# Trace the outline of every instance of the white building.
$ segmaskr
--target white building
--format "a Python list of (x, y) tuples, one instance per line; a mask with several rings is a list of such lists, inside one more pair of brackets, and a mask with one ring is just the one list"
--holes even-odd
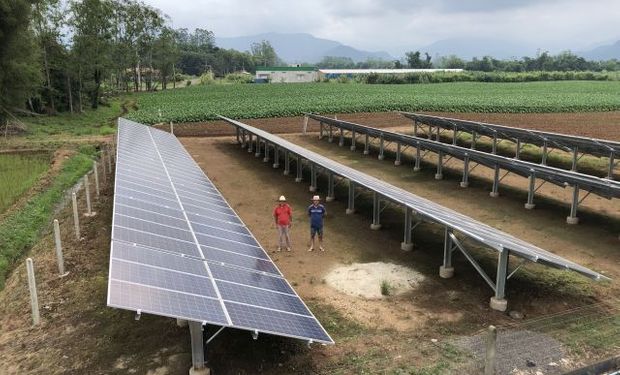
[(420, 73), (450, 72), (462, 72), (464, 69), (319, 69), (319, 74), (320, 78), (337, 78), (340, 76), (344, 76), (351, 77), (357, 75), (376, 73), (377, 74), (397, 74)]
[(318, 80), (318, 71), (317, 67), (305, 66), (268, 67), (260, 66), (256, 68), (256, 82), (286, 83), (313, 82)]

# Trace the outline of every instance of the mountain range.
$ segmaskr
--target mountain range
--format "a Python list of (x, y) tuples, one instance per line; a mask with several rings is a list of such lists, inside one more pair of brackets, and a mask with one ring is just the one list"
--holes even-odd
[[(524, 56), (534, 57), (538, 52), (548, 50), (543, 46), (536, 48), (529, 44), (490, 38), (453, 38), (441, 40), (422, 47), (411, 46), (402, 48), (402, 55), (395, 57), (384, 51), (368, 51), (352, 47), (333, 40), (318, 38), (306, 33), (264, 33), (254, 35), (235, 37), (218, 37), (215, 42), (219, 47), (244, 51), (250, 50), (252, 44), (264, 40), (269, 41), (274, 48), (279, 57), (288, 63), (317, 63), (326, 56), (343, 57), (351, 58), (355, 62), (365, 61), (371, 59), (395, 60), (404, 58), (404, 51), (415, 51), (428, 52), (434, 59), (438, 56), (456, 55), (464, 59), (469, 59), (476, 57), (490, 56), (500, 59), (520, 58)], [(591, 60), (606, 60), (614, 58), (620, 59), (620, 40), (614, 43), (600, 45), (589, 50), (572, 52)], [(551, 50), (550, 53), (555, 54), (562, 51), (555, 51)]]

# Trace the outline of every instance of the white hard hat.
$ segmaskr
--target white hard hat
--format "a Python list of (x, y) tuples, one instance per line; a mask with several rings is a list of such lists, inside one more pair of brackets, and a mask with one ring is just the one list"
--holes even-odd
[(287, 201), (286, 200), (285, 196), (283, 195), (281, 195), (278, 200), (278, 201), (283, 202)]
[(314, 195), (312, 199), (313, 201), (316, 200), (320, 200), (320, 199), (319, 195)]

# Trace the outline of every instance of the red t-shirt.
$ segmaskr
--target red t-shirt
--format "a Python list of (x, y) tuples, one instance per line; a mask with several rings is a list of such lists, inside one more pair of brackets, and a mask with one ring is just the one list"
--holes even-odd
[(290, 225), (292, 216), (292, 212), (291, 207), (287, 204), (283, 204), (285, 205), (277, 205), (274, 209), (273, 215), (278, 225), (286, 226)]

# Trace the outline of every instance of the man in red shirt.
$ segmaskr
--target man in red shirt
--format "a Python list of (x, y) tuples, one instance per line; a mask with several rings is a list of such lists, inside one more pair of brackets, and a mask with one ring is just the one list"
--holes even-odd
[(278, 253), (286, 244), (286, 250), (291, 252), (291, 244), (289, 232), (290, 228), (292, 225), (292, 210), (290, 206), (286, 203), (286, 198), (282, 195), (277, 202), (279, 202), (274, 209), (273, 214), (275, 221), (276, 226), (278, 230), (279, 238), (279, 244), (277, 249)]

